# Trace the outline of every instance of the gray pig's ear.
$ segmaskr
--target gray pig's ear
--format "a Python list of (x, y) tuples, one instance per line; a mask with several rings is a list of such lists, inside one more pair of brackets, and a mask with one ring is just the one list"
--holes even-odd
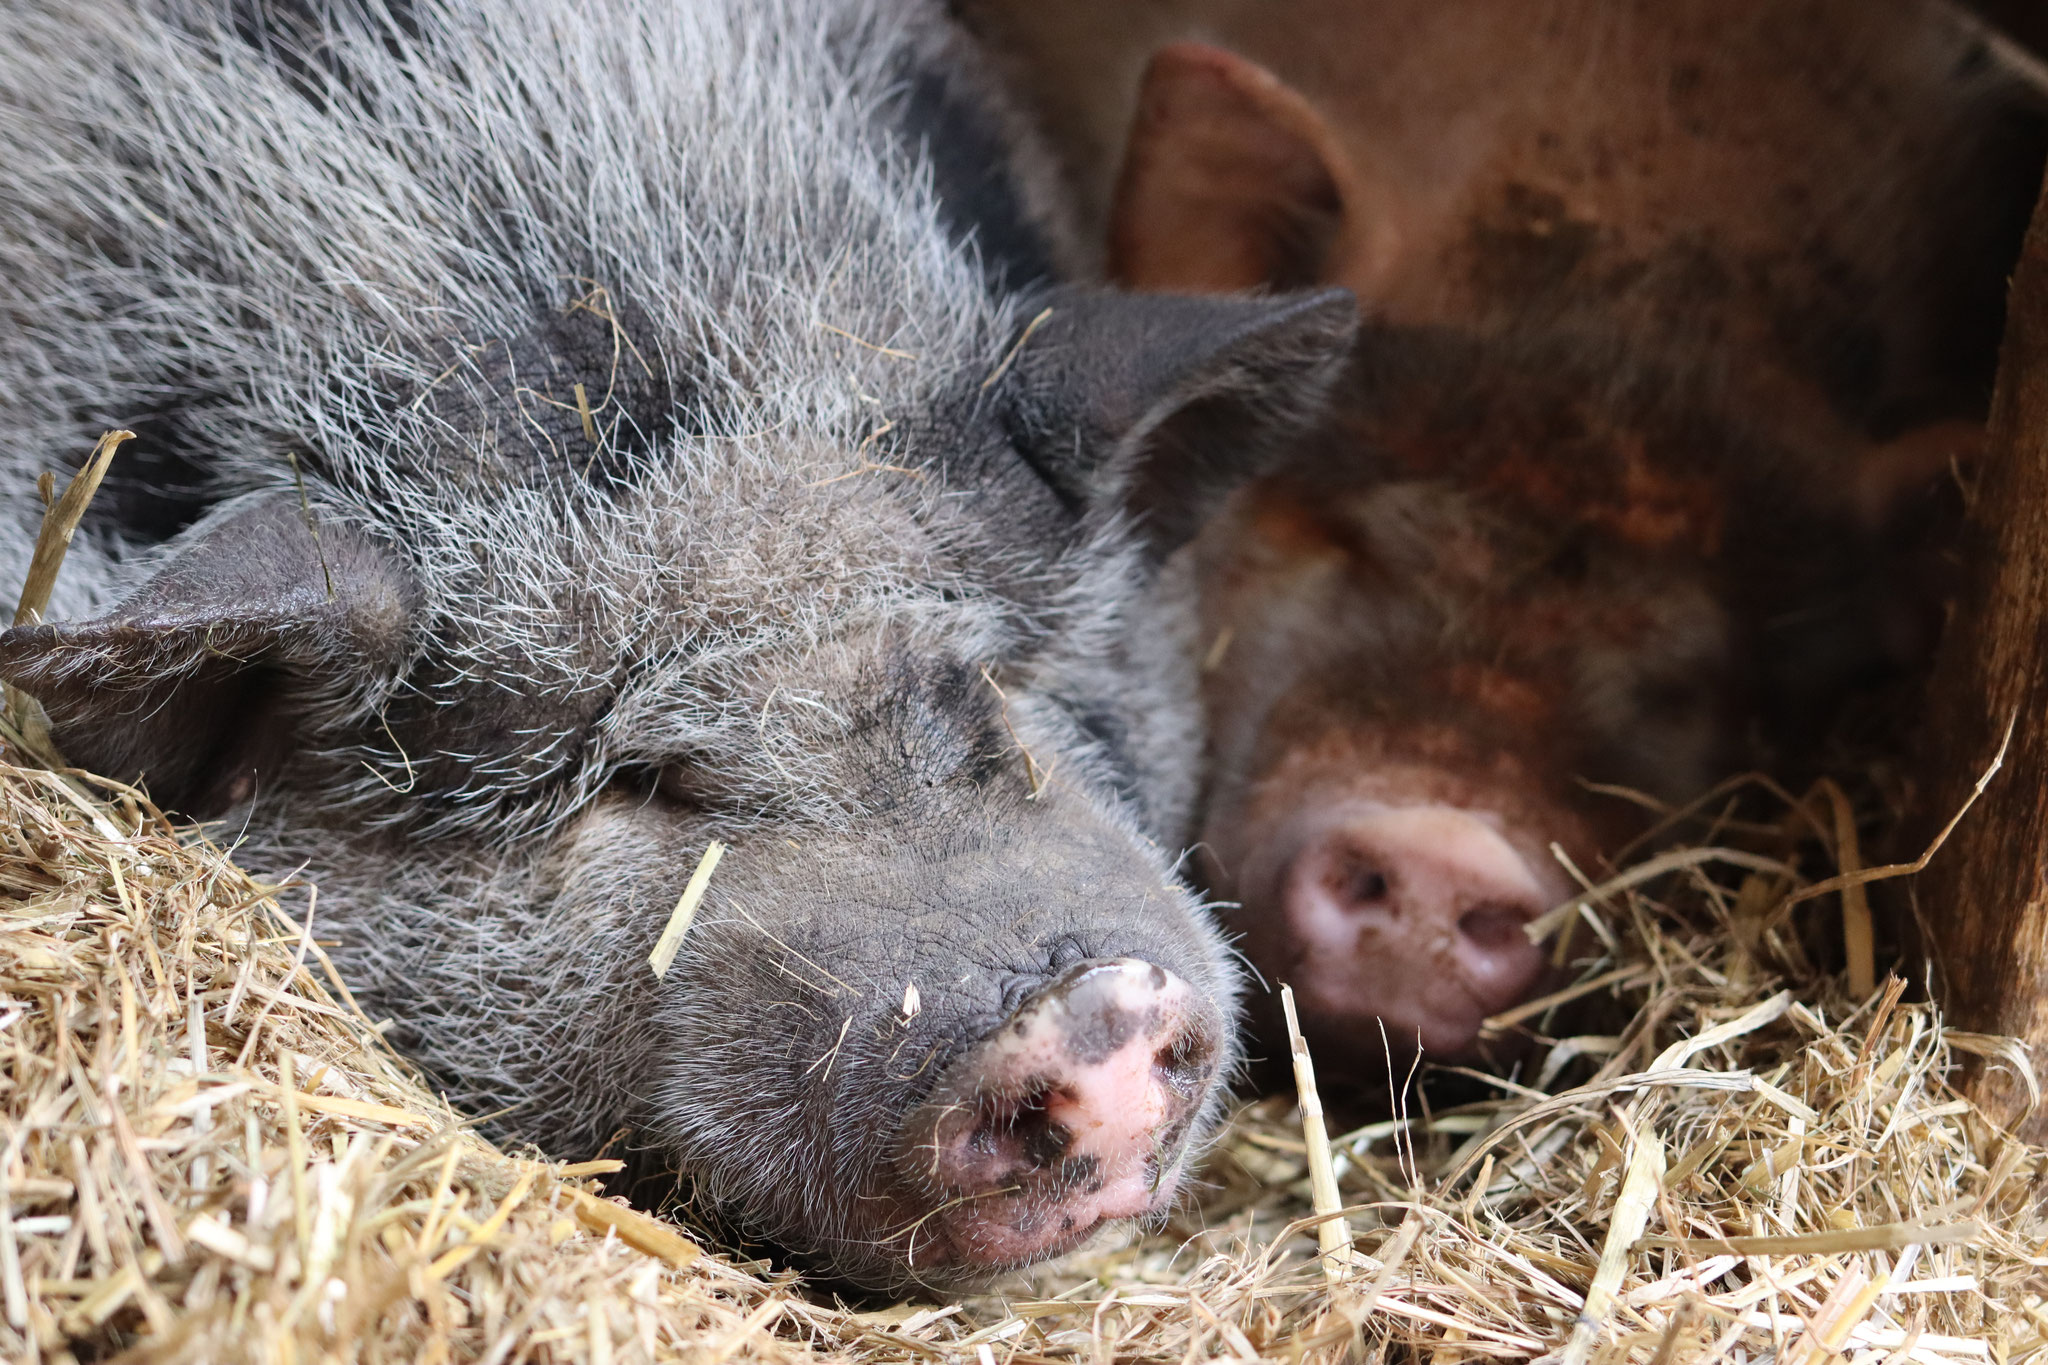
[(1263, 297), (1148, 295), (1071, 288), (1053, 292), (1047, 309), (1019, 344), (1007, 411), (1009, 432), (1018, 449), (1073, 512), (1081, 515), (1113, 505), (1133, 515), (1153, 549), (1162, 556), (1193, 534), (1233, 488), (1268, 465), (1279, 446), (1319, 416), (1325, 394), (1347, 357), (1358, 322), (1355, 298), (1342, 288)]
[(339, 700), (401, 662), (420, 597), (414, 577), (397, 557), (347, 525), (322, 523), (317, 537), (294, 499), (268, 496), (205, 522), (141, 589), (108, 615), (88, 621), (29, 624), (0, 632), (0, 677), (43, 703), (57, 744), (69, 761), (116, 778), (144, 778), (158, 802), (192, 816), (211, 815), (246, 798), (257, 775), (290, 754), (294, 713), (323, 697)]

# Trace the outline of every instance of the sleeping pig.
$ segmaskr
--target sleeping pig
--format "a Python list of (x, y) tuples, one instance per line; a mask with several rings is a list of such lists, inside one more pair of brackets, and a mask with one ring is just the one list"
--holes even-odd
[[(1936, 603), (1902, 589), (1913, 561), (1896, 543), (1950, 463), (1970, 451), (1991, 375), (2003, 285), (2042, 165), (2019, 85), (1978, 23), (1921, 0), (1379, 0), (1198, 1), (1176, 8), (1207, 41), (1175, 41), (1149, 60), (1106, 218), (1108, 272), (1136, 289), (1223, 293), (1337, 282), (1355, 290), (1367, 320), (1332, 412), (1284, 466), (1236, 496), (1169, 578), (1206, 699), (1210, 767), (1195, 829), (1203, 871), (1264, 976), (1294, 985), (1315, 1050), (1363, 1084), (1385, 1077), (1381, 1036), (1446, 1057), (1472, 1050), (1484, 1019), (1537, 988), (1545, 956), (1523, 928), (1575, 889), (1552, 845), (1587, 870), (1641, 827), (1640, 809), (1588, 787), (1616, 783), (1674, 801), (1767, 754), (1786, 762), (1848, 692), (1924, 651)], [(1118, 102), (1102, 83), (1136, 62), (1110, 45), (1078, 81), (1042, 60), (1032, 77), (1073, 150)], [(995, 16), (1025, 68), (1057, 25), (1111, 23), (1056, 6)], [(1154, 38), (1173, 29), (1155, 7), (1103, 31)]]
[[(1063, 237), (1028, 140), (937, 5), (905, 0), (13, 0), (0, 11), (0, 564), (19, 582), (39, 518), (35, 473), (115, 424), (132, 427), (46, 614), (0, 635), (0, 676), (41, 702), (63, 753), (192, 816), (229, 816), (252, 871), (317, 880), (319, 920), (354, 991), (455, 1101), (564, 1157), (589, 1156), (623, 1128), (640, 1165), (680, 1175), (704, 1207), (837, 1281), (884, 1290), (968, 1282), (1066, 1250), (1101, 1227), (1163, 1210), (1218, 1114), (1238, 984), (1218, 931), (1174, 878), (1160, 793), (1187, 790), (1194, 700), (1131, 638), (1129, 607), (1237, 476), (1302, 418), (1342, 364), (1356, 311), (1342, 291), (1245, 301), (1048, 290)], [(730, 845), (671, 966), (648, 957), (711, 840)]]

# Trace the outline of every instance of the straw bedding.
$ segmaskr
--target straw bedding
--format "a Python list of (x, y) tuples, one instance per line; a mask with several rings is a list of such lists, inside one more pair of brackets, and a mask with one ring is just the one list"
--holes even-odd
[[(1786, 903), (1807, 876), (1858, 863), (1854, 822), (1826, 790), (1802, 803), (1752, 787), (1678, 831), (1691, 841), (1565, 911), (1558, 955), (1580, 984), (1497, 1023), (1522, 1052), (1513, 1077), (1476, 1084), (1484, 1100), (1380, 1122), (1311, 1148), (1291, 1099), (1247, 1108), (1210, 1160), (1199, 1195), (1162, 1230), (1089, 1252), (968, 1302), (844, 1306), (764, 1264), (739, 1262), (597, 1192), (605, 1162), (566, 1167), (503, 1153), (475, 1135), (392, 1057), (306, 932), (316, 888), (257, 886), (198, 833), (174, 830), (133, 791), (0, 763), (0, 1157), (0, 1358), (19, 1360), (311, 1361), (956, 1360), (966, 1361), (1425, 1360), (1706, 1361), (2027, 1361), (2048, 1351), (2047, 1221), (2038, 1205), (2044, 1153), (2000, 1134), (1950, 1088), (1959, 1053), (2023, 1065), (2000, 1041), (1957, 1034), (1890, 980), (1854, 995), (1847, 980), (1869, 971), (1859, 887)], [(1336, 1199), (1348, 1234), (1321, 1232), (1314, 1208)]]

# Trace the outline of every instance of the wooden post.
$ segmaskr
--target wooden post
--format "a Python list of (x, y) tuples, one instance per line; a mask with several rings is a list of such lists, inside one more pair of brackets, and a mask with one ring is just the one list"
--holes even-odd
[[(2043, 194), (2014, 277), (1987, 442), (1966, 539), (1968, 577), (1936, 662), (1922, 752), (1927, 781), (1925, 822), (1936, 829), (1964, 802), (2012, 726), (2005, 766), (1919, 879), (1915, 895), (1952, 1026), (2024, 1039), (2037, 1069), (2048, 1074), (2048, 194)], [(2004, 1068), (1980, 1068), (1969, 1082), (1974, 1096), (1996, 1120), (2015, 1125), (2036, 1141), (2048, 1135), (2048, 1109), (2029, 1114), (2026, 1088)]]

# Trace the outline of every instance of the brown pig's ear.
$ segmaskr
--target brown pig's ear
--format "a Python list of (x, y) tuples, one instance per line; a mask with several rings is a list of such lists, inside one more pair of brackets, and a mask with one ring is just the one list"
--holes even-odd
[(341, 706), (392, 673), (403, 659), (421, 594), (399, 557), (343, 523), (310, 521), (294, 498), (273, 496), (248, 501), (201, 524), (143, 587), (111, 613), (93, 620), (22, 625), (0, 633), (0, 677), (43, 703), (55, 741), (69, 761), (116, 778), (144, 778), (158, 802), (189, 815), (211, 815), (248, 796), (254, 778), (289, 754), (294, 717), (323, 702)]
[(1234, 53), (1197, 43), (1177, 43), (1158, 52), (1146, 72), (1111, 215), (1110, 268), (1114, 281), (1138, 289), (1219, 293), (1264, 286), (1293, 287), (1328, 281), (1328, 259), (1345, 227), (1344, 182), (1350, 178), (1348, 164), (1321, 118), (1302, 97), (1262, 67)]

